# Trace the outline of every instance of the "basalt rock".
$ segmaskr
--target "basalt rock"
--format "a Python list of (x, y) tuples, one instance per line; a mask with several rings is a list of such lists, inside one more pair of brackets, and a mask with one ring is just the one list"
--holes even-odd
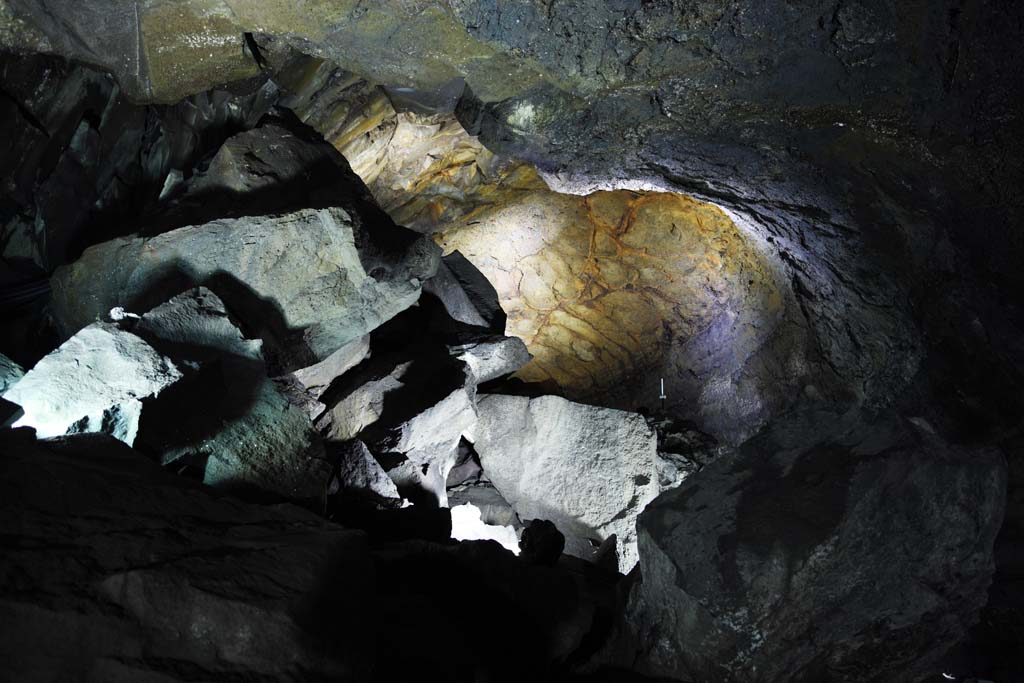
[(16, 363), (6, 356), (0, 354), (0, 396), (11, 387), (24, 375), (24, 370)]
[(101, 432), (113, 435), (130, 445), (135, 440), (143, 407), (142, 400), (157, 395), (182, 377), (182, 373), (171, 359), (160, 353), (141, 338), (110, 323), (97, 322), (84, 328), (42, 360), (4, 393), (4, 398), (21, 406), (26, 413), (14, 424), (33, 427), (41, 437), (58, 436), (74, 432)]
[(223, 301), (205, 287), (185, 292), (143, 315), (134, 327), (136, 333), (189, 369), (182, 381), (149, 405), (140, 428), (138, 448), (156, 453), (162, 463), (197, 467), (206, 483), (220, 488), (297, 498), (309, 498), (324, 495), (330, 472), (322, 443), (302, 405), (298, 405), (284, 388), (269, 378), (261, 353), (262, 342), (245, 338), (229, 315)]
[(992, 545), (1002, 518), (1007, 471), (1002, 456), (992, 449), (957, 447), (944, 443), (926, 422), (909, 423), (893, 416), (865, 422), (818, 413), (803, 416), (747, 443), (734, 458), (720, 458), (648, 506), (638, 521), (642, 581), (633, 591), (629, 614), (644, 666), (651, 673), (686, 680), (757, 681), (870, 681), (921, 680), (939, 670), (940, 658), (975, 623), (993, 573)]
[(626, 574), (637, 562), (635, 522), (638, 514), (661, 492), (656, 436), (640, 415), (574, 403), (555, 396), (536, 397), (487, 395), (478, 400), (479, 422), (466, 434), (480, 457), (485, 474), (523, 520), (548, 519), (566, 535), (600, 542), (613, 535), (618, 537), (619, 570)]
[(323, 360), (415, 302), (420, 292), (420, 281), (433, 273), (437, 259), (436, 248), (420, 239), (394, 245), (391, 253), (380, 252), (369, 241), (360, 222), (341, 209), (315, 209), (280, 215), (217, 220), (203, 225), (189, 226), (152, 237), (123, 238), (89, 248), (78, 261), (55, 274), (53, 309), (61, 328), (68, 334), (117, 305), (130, 310), (144, 310), (183, 286), (202, 284), (216, 289), (247, 326), (269, 342), (272, 351), (279, 352), (282, 367), (304, 367)]

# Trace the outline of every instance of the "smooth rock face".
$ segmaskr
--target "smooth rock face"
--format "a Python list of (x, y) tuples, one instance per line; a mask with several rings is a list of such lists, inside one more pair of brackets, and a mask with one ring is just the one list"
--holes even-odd
[(601, 541), (616, 534), (620, 571), (627, 574), (637, 562), (635, 518), (660, 491), (656, 436), (640, 415), (575, 403), (552, 395), (533, 399), (519, 396), (485, 395), (478, 400), (479, 422), (466, 434), (479, 455), (484, 472), (523, 520), (550, 519), (563, 534)]
[(110, 323), (95, 323), (86, 327), (43, 359), (4, 394), (4, 398), (21, 406), (26, 414), (14, 424), (34, 427), (41, 438), (57, 436), (72, 432), (103, 432), (112, 434), (129, 445), (134, 441), (142, 408), (141, 399), (158, 395), (162, 390), (183, 376), (172, 360), (159, 353), (141, 338)]
[(3, 354), (0, 354), (0, 396), (11, 387), (25, 374), (23, 368)]
[(342, 209), (301, 210), (287, 215), (217, 220), (204, 225), (186, 227), (150, 238), (135, 237), (115, 240), (89, 248), (75, 264), (59, 270), (53, 279), (55, 316), (63, 329), (71, 333), (88, 321), (118, 305), (130, 310), (143, 308), (171, 282), (204, 284), (224, 292), (229, 304), (254, 326), (261, 326), (280, 345), (288, 350), (285, 366), (300, 359), (322, 360), (417, 301), (421, 280), (433, 274), (437, 260), (437, 249), (423, 240), (416, 241), (387, 264), (376, 263), (369, 274), (364, 266), (361, 241), (352, 218)]
[(134, 330), (187, 367), (193, 368), (178, 385), (148, 406), (138, 442), (141, 448), (157, 452), (163, 464), (180, 461), (202, 467), (205, 482), (215, 487), (270, 492), (289, 497), (314, 497), (324, 493), (330, 472), (321, 441), (302, 406), (297, 404), (284, 387), (268, 378), (257, 340), (246, 339), (231, 319), (222, 300), (209, 290), (202, 287), (183, 293), (142, 316)]
[[(793, 681), (916, 681), (936, 674), (943, 653), (963, 636), (984, 603), (993, 569), (992, 543), (1002, 519), (1006, 473), (1004, 458), (993, 449), (953, 447), (942, 442), (928, 426), (912, 427), (897, 417), (856, 424), (815, 413), (795, 430), (777, 429), (748, 443), (735, 458), (721, 458), (648, 506), (638, 522), (642, 582), (632, 593), (629, 613), (645, 667), (654, 674), (689, 680), (784, 682)], [(816, 430), (820, 438), (808, 446), (802, 437)]]

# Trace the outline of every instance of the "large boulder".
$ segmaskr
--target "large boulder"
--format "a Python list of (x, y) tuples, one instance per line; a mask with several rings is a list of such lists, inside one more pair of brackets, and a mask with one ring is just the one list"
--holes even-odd
[(616, 535), (620, 571), (627, 572), (637, 563), (635, 520), (640, 511), (661, 492), (656, 434), (639, 414), (579, 404), (554, 396), (538, 397), (487, 395), (478, 399), (479, 422), (466, 434), (479, 455), (484, 472), (523, 520), (550, 519), (565, 535), (602, 542), (611, 536)]
[(248, 505), (216, 494), (198, 483), (167, 472), (123, 444), (103, 435), (79, 435), (52, 442), (4, 442), (0, 468), (0, 533), (13, 541), (0, 564), (0, 655), (9, 681), (168, 681), (186, 678), (206, 680), (301, 680), (312, 676), (336, 680), (365, 680), (372, 665), (372, 568), (362, 534), (333, 525), (298, 507)]
[(131, 446), (136, 437), (144, 398), (155, 396), (182, 377), (182, 373), (170, 359), (156, 350), (140, 337), (109, 323), (98, 322), (87, 326), (43, 359), (3, 394), (5, 399), (21, 406), (25, 413), (14, 426), (32, 426), (41, 437), (53, 437), (75, 432), (102, 432), (111, 434)]
[(54, 317), (65, 334), (70, 334), (117, 306), (132, 310), (146, 310), (188, 285), (201, 284), (215, 288), (235, 312), (260, 336), (272, 341), (282, 364), (292, 370), (323, 360), (414, 303), (419, 298), (421, 281), (435, 272), (439, 248), (420, 237), (390, 244), (387, 249), (373, 243), (366, 225), (341, 208), (302, 210), (283, 215), (239, 217), (184, 227), (157, 236), (121, 238), (91, 247), (72, 265), (59, 269), (52, 280)]
[(202, 287), (188, 291), (142, 315), (133, 331), (189, 369), (183, 381), (148, 406), (140, 428), (139, 447), (157, 453), (163, 463), (192, 464), (202, 469), (205, 482), (216, 487), (254, 490), (301, 498), (323, 495), (330, 472), (321, 441), (302, 405), (298, 404), (285, 388), (269, 378), (261, 353), (261, 341), (246, 338), (229, 315), (224, 302), (211, 291)]
[(922, 420), (912, 426), (895, 417), (864, 424), (813, 415), (795, 429), (779, 427), (747, 444), (735, 458), (718, 459), (648, 506), (638, 522), (642, 582), (632, 593), (629, 615), (641, 652), (640, 662), (652, 673), (686, 680), (771, 683), (798, 681), (918, 681), (939, 671), (939, 658), (965, 634), (985, 600), (993, 569), (992, 545), (1002, 519), (1006, 481), (1005, 463), (998, 451), (946, 445)]

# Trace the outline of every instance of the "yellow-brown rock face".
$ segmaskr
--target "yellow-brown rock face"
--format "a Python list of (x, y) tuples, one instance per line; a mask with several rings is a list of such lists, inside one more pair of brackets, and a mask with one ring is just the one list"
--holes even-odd
[(446, 252), (459, 250), (493, 282), (508, 317), (507, 333), (522, 338), (535, 358), (517, 374), (522, 380), (554, 383), (568, 398), (624, 408), (659, 407), (660, 379), (665, 379), (666, 409), (676, 416), (693, 418), (720, 437), (738, 438), (756, 428), (784, 392), (777, 378), (800, 371), (801, 353), (793, 353), (784, 320), (784, 292), (761, 249), (717, 207), (675, 193), (607, 191), (581, 196), (553, 192), (530, 164), (495, 158), (450, 115), (395, 112), (382, 90), (327, 73), (325, 64), (306, 64), (304, 75), (292, 70), (298, 92), (331, 92), (327, 109), (314, 98), (297, 97), (292, 106), (342, 152), (396, 222), (433, 235)]
[[(554, 380), (569, 397), (636, 407), (657, 404), (659, 378), (664, 376), (673, 402), (679, 398), (679, 379), (687, 374), (706, 374), (704, 344), (727, 343), (733, 357), (745, 359), (755, 352), (773, 329), (772, 319), (781, 312), (782, 297), (762, 260), (733, 223), (716, 207), (670, 193), (598, 192), (584, 198), (536, 190), (510, 205), (486, 207), (436, 236), (445, 251), (458, 249), (494, 283), (509, 318), (508, 333), (523, 338), (535, 359), (518, 373), (526, 381)], [(687, 345), (727, 319), (731, 333), (727, 339), (705, 339), (687, 352)]]

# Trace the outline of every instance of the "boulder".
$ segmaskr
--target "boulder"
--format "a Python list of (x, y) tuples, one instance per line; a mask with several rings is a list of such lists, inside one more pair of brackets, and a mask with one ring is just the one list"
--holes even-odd
[(370, 352), (370, 336), (367, 334), (343, 346), (322, 361), (311, 366), (297, 370), (293, 373), (297, 380), (302, 383), (314, 397), (319, 398), (327, 389), (332, 381), (360, 363), (368, 357)]
[(184, 227), (157, 236), (120, 238), (91, 247), (74, 264), (57, 270), (52, 281), (54, 318), (65, 334), (70, 334), (117, 305), (130, 310), (146, 310), (186, 286), (200, 284), (214, 288), (253, 333), (271, 342), (270, 351), (280, 354), (279, 364), (289, 370), (319, 362), (413, 304), (419, 298), (421, 281), (435, 272), (438, 248), (422, 238), (397, 240), (385, 248), (374, 243), (361, 220), (340, 208), (304, 209), (283, 215), (230, 218)]
[(493, 333), (504, 334), (505, 330), (506, 316), (500, 304), (498, 295), (492, 284), (472, 263), (456, 250), (444, 256), (439, 265), (436, 275), (424, 284), (424, 289), (438, 298), (453, 319), (470, 325), (488, 328)]
[(343, 377), (320, 397), (328, 408), (316, 423), (328, 440), (344, 441), (357, 436), (367, 444), (404, 496), (417, 503), (447, 506), (446, 485), (447, 476), (456, 463), (461, 435), (476, 421), (475, 388), (466, 364), (450, 356), (445, 347), (439, 344), (426, 343), (413, 352), (381, 354)]
[(110, 434), (130, 445), (135, 440), (144, 398), (155, 396), (182, 377), (182, 373), (170, 359), (156, 350), (140, 337), (109, 323), (90, 324), (48, 355), (4, 393), (4, 398), (21, 406), (25, 413), (14, 426), (32, 426), (42, 438), (77, 432), (102, 432)]
[(492, 485), (486, 482), (480, 482), (473, 484), (466, 484), (447, 489), (449, 505), (453, 508), (459, 505), (471, 504), (479, 510), (482, 522), (489, 525), (508, 526), (515, 528), (521, 528), (522, 524), (511, 506)]
[(1005, 462), (997, 450), (949, 446), (932, 432), (891, 416), (864, 422), (818, 414), (793, 430), (780, 426), (746, 444), (735, 457), (716, 460), (647, 507), (638, 522), (642, 583), (631, 593), (629, 615), (645, 669), (659, 676), (691, 680), (782, 682), (797, 681), (920, 681), (939, 672), (939, 658), (966, 633), (984, 603), (993, 570), (992, 545), (1002, 518), (1006, 480)]
[[(333, 525), (296, 506), (253, 506), (219, 495), (196, 482), (171, 474), (112, 438), (91, 433), (47, 442), (3, 443), (0, 464), (0, 534), (15, 542), (5, 549), (0, 576), (0, 653), (9, 681), (167, 681), (185, 678), (208, 680), (299, 680), (303, 679), (366, 680), (372, 667), (373, 573), (363, 534)], [(349, 616), (337, 624), (337, 609)]]
[(485, 474), (523, 520), (544, 519), (552, 521), (565, 535), (601, 541), (616, 534), (620, 570), (626, 574), (637, 562), (635, 521), (638, 514), (661, 490), (656, 436), (639, 414), (585, 405), (552, 396), (538, 397), (487, 395), (478, 400), (479, 421), (466, 435), (478, 452)]
[(556, 527), (553, 523), (547, 520), (534, 519), (524, 528), (520, 542), (521, 554), (524, 559), (533, 563), (548, 566), (556, 565), (565, 547), (565, 537)]
[(353, 495), (371, 499), (397, 501), (401, 498), (396, 486), (363, 442), (355, 439), (333, 446), (330, 450), (331, 459), (336, 463), (333, 475), (337, 483), (337, 490), (343, 495)]
[(149, 405), (140, 430), (139, 447), (158, 453), (163, 463), (179, 462), (202, 467), (205, 482), (216, 487), (253, 490), (300, 498), (321, 496), (331, 473), (321, 441), (301, 403), (289, 393), (287, 386), (269, 379), (261, 354), (261, 341), (246, 338), (231, 319), (223, 301), (210, 290), (202, 287), (187, 291), (143, 315), (135, 326), (135, 332), (190, 370), (180, 384)]
[(495, 336), (479, 337), (470, 341), (450, 343), (448, 348), (455, 357), (466, 363), (473, 377), (473, 384), (482, 384), (514, 372), (530, 361), (532, 357), (523, 341), (518, 337)]
[(11, 387), (25, 374), (23, 368), (3, 354), (0, 354), (0, 396)]

